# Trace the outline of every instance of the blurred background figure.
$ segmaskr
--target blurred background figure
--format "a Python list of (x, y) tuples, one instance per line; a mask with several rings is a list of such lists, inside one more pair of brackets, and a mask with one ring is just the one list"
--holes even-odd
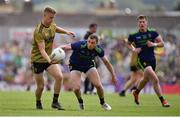
[[(87, 94), (92, 94), (95, 93), (93, 94), (97, 93), (94, 91), (93, 93), (94, 87), (94, 86), (90, 81), (88, 77), (86, 77), (84, 83), (84, 92), (82, 93)], [(84, 36), (84, 40), (87, 40), (90, 35), (97, 32), (97, 24), (96, 23), (92, 23), (89, 25), (89, 29)], [(99, 64), (98, 58), (96, 56), (95, 60), (96, 68), (98, 68)]]
[[(128, 77), (129, 77), (129, 78), (127, 82), (125, 84), (122, 91), (119, 93), (119, 96), (124, 96), (126, 95), (126, 91), (130, 88), (131, 88), (131, 91), (137, 88), (137, 86), (143, 76), (142, 70), (141, 72), (137, 66), (137, 62), (136, 64), (137, 60), (137, 54), (133, 52), (131, 52), (130, 68), (130, 69), (131, 73)], [(128, 44), (127, 39), (124, 40), (126, 44), (127, 42)]]

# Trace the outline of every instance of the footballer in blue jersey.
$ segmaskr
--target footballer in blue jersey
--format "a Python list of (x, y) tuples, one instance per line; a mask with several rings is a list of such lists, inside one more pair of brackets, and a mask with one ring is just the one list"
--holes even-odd
[(93, 67), (97, 67), (95, 66), (95, 62), (94, 60), (96, 56), (103, 57), (104, 57), (104, 50), (98, 45), (93, 49), (92, 50), (88, 49), (87, 45), (87, 41), (81, 41), (71, 44), (71, 49), (72, 47), (73, 52), (70, 58), (70, 68), (71, 72), (73, 70), (78, 70), (85, 73), (91, 68)]
[(151, 66), (155, 72), (156, 63), (154, 51), (155, 46), (149, 47), (147, 44), (148, 41), (154, 43), (155, 43), (156, 40), (159, 35), (154, 29), (150, 29), (148, 28), (146, 32), (142, 32), (138, 31), (129, 35), (128, 40), (130, 43), (134, 43), (135, 47), (136, 48), (140, 48), (141, 50), (138, 54), (137, 63), (138, 61), (138, 66), (142, 69), (144, 70), (146, 68), (144, 67)]
[(159, 80), (155, 72), (156, 62), (156, 60), (154, 54), (154, 48), (157, 47), (163, 47), (164, 45), (164, 43), (161, 36), (153, 29), (149, 29), (148, 26), (148, 21), (146, 16), (145, 15), (141, 15), (137, 17), (138, 26), (139, 30), (138, 31), (134, 33), (129, 35), (128, 42), (129, 46), (128, 47), (134, 52), (138, 54), (137, 64), (144, 72), (144, 77), (140, 82), (136, 89), (133, 92), (134, 99), (136, 104), (139, 104), (139, 92), (143, 89), (147, 82), (152, 81), (153, 87), (156, 93), (160, 100), (163, 107), (170, 107), (170, 106), (167, 101), (167, 99), (166, 101), (162, 95), (162, 93), (161, 88), (159, 84)]
[[(94, 87), (92, 83), (90, 82), (88, 77), (86, 76), (85, 80), (84, 81), (84, 89), (83, 93), (86, 94), (96, 94), (95, 90), (94, 92)], [(92, 23), (89, 25), (89, 29), (84, 36), (84, 40), (87, 40), (90, 35), (97, 32), (98, 25), (96, 23)], [(95, 62), (96, 68), (98, 68), (100, 60), (99, 62), (99, 60), (97, 56), (94, 60)]]
[(101, 106), (106, 110), (111, 110), (111, 106), (106, 103), (104, 99), (104, 93), (102, 85), (100, 79), (100, 77), (95, 66), (94, 59), (96, 56), (100, 57), (103, 62), (109, 71), (112, 77), (112, 81), (115, 85), (116, 81), (116, 78), (115, 73), (111, 64), (105, 56), (104, 54), (104, 50), (98, 45), (98, 37), (96, 34), (92, 34), (88, 37), (87, 41), (79, 41), (68, 45), (64, 45), (60, 47), (63, 49), (66, 50), (71, 50), (73, 51), (71, 56), (70, 59), (70, 63), (71, 79), (72, 87), (76, 96), (78, 100), (80, 109), (82, 110), (84, 109), (84, 105), (83, 100), (81, 96), (80, 86), (81, 84), (81, 73), (84, 72), (91, 82), (95, 87), (97, 90), (97, 94), (98, 94)]

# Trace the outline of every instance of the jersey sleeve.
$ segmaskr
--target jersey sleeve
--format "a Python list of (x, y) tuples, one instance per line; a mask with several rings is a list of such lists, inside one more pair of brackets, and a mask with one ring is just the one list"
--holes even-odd
[(155, 30), (153, 33), (153, 38), (156, 39), (159, 35)]
[(104, 50), (99, 46), (95, 48), (95, 49), (98, 54), (98, 56), (102, 58), (103, 56), (104, 58)]
[(80, 49), (81, 45), (81, 43), (79, 42), (74, 42), (76, 43), (72, 43), (71, 46), (72, 50), (75, 50)]
[(130, 34), (128, 38), (128, 42), (133, 43), (134, 41), (134, 39), (132, 35)]
[(36, 33), (34, 36), (35, 41), (38, 43), (44, 42), (44, 39), (42, 33)]
[(104, 58), (104, 50), (102, 50), (101, 54), (100, 52), (98, 56), (102, 58), (103, 56)]

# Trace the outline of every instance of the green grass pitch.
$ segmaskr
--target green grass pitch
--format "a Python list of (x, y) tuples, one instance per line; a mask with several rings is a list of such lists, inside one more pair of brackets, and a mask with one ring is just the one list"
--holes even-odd
[(61, 111), (57, 110), (51, 108), (52, 94), (51, 92), (44, 92), (43, 94), (42, 101), (44, 110), (36, 110), (35, 107), (35, 99), (34, 92), (0, 92), (0, 116), (7, 116), (5, 115), (12, 116), (59, 116), (126, 116), (124, 115), (132, 116), (130, 115), (139, 116), (180, 116), (180, 95), (167, 95), (165, 96), (168, 100), (172, 107), (168, 108), (163, 108), (160, 103), (156, 95), (151, 95), (147, 94), (147, 95), (142, 94), (140, 95), (140, 99), (141, 105), (138, 106), (134, 104), (133, 98), (131, 94), (129, 94), (125, 97), (119, 97), (118, 94), (112, 93), (106, 93), (105, 96), (106, 102), (112, 106), (112, 110), (110, 111), (105, 111), (101, 108), (97, 95), (83, 95), (83, 97), (85, 105), (85, 110), (81, 111), (79, 109), (77, 101), (73, 92), (62, 92), (60, 96), (60, 99), (63, 106), (66, 110), (65, 111)]

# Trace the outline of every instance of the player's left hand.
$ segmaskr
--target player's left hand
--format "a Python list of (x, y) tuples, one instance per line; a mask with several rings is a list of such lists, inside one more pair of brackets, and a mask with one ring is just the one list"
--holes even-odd
[(50, 63), (51, 64), (59, 64), (61, 61), (54, 60), (52, 59)]
[(123, 41), (126, 45), (128, 43), (128, 39), (126, 38), (124, 38)]
[(68, 30), (67, 35), (73, 35), (71, 36), (75, 37), (75, 33), (70, 31), (69, 32)]
[(112, 80), (111, 80), (113, 85), (116, 85), (117, 84), (117, 80), (115, 76), (112, 76)]
[(150, 47), (154, 47), (154, 43), (150, 41), (147, 41), (147, 46)]

